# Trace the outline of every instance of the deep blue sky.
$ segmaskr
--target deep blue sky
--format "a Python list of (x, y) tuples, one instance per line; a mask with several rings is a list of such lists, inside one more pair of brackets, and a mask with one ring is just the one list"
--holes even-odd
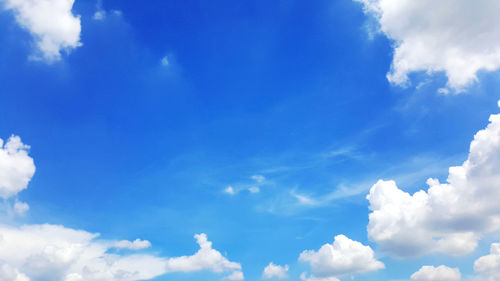
[[(102, 22), (91, 19), (97, 7), (95, 1), (76, 1), (72, 12), (81, 16), (83, 45), (52, 64), (28, 60), (32, 47), (29, 34), (15, 24), (11, 12), (0, 13), (0, 138), (5, 139), (14, 133), (30, 145), (37, 171), (28, 188), (18, 196), (32, 207), (23, 223), (52, 223), (99, 233), (106, 239), (147, 239), (154, 245), (150, 252), (165, 256), (187, 255), (197, 250), (191, 235), (204, 232), (221, 252), (243, 265), (246, 280), (259, 280), (264, 267), (270, 262), (291, 265), (290, 280), (296, 280), (307, 267), (296, 260), (304, 249), (317, 249), (339, 233), (376, 248), (366, 237), (368, 214), (367, 190), (379, 179), (397, 179), (400, 185), (411, 192), (424, 187), (427, 177), (446, 178), (448, 166), (459, 165), (465, 159), (474, 133), (486, 125), (490, 113), (496, 112), (498, 73), (480, 74), (481, 80), (462, 95), (440, 95), (435, 92), (447, 79), (441, 74), (433, 75), (431, 82), (418, 89), (415, 85), (427, 78), (418, 73), (412, 76), (413, 84), (407, 88), (390, 85), (385, 77), (392, 60), (392, 42), (380, 34), (370, 39), (365, 28), (367, 19), (359, 4), (349, 0), (331, 1), (204, 1), (184, 0), (139, 2), (106, 0), (102, 4), (108, 15)], [(404, 279), (420, 268), (422, 260), (396, 260), (376, 254), (387, 266), (386, 270), (359, 276), (354, 280), (379, 280)], [(354, 191), (353, 195), (331, 200), (317, 206), (303, 206), (292, 194), (322, 198), (341, 187)], [(437, 256), (425, 259), (456, 266), (463, 265), (462, 272), (472, 273), (471, 263), (479, 253), (463, 258)], [(221, 275), (204, 273), (164, 275), (156, 280), (221, 280)], [(256, 185), (253, 175), (261, 175), (267, 178), (256, 195), (244, 190), (233, 196), (222, 192), (228, 185), (238, 190)], [(160, 63), (164, 55), (170, 62), (165, 66)]]

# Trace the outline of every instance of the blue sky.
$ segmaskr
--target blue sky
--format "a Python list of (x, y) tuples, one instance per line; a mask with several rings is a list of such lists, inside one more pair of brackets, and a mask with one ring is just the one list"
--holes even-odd
[[(419, 28), (419, 16), (432, 7), (404, 7), (395, 15), (378, 1), (146, 1), (89, 1), (51, 0), (47, 11), (24, 0), (2, 0), (3, 10), (0, 14), (0, 138), (7, 142), (12, 134), (30, 146), (28, 160), (32, 158), (37, 172), (24, 174), (30, 183), (18, 185), (15, 194), (3, 196), (2, 230), (47, 224), (99, 234), (91, 243), (140, 239), (149, 241), (152, 246), (137, 250), (130, 247), (108, 247), (98, 260), (111, 253), (124, 257), (137, 255), (166, 259), (192, 255), (199, 249), (192, 235), (205, 233), (223, 259), (238, 263), (242, 269), (224, 265), (219, 271), (207, 260), (205, 266), (184, 267), (151, 274), (151, 280), (221, 280), (240, 269), (246, 280), (261, 280), (269, 262), (288, 268), (287, 280), (300, 280), (301, 273), (311, 280), (407, 280), (424, 265), (459, 268), (463, 280), (496, 280), (472, 265), (480, 257), (488, 255), (490, 244), (498, 239), (497, 229), (480, 230), (461, 221), (461, 229), (473, 229), (479, 245), (463, 254), (430, 251), (402, 258), (373, 233), (367, 233), (370, 212), (367, 195), (378, 180), (395, 180), (399, 188), (410, 193), (427, 189), (426, 180), (432, 177), (446, 183), (449, 166), (460, 166), (474, 151), (468, 150), (475, 133), (487, 127), (489, 115), (498, 113), (500, 77), (494, 62), (500, 59), (496, 51), (481, 57), (485, 50), (497, 49), (500, 41), (481, 39), (498, 31), (498, 19), (484, 12), (499, 5), (480, 1), (470, 19), (459, 17), (469, 3), (441, 1), (434, 14), (454, 6), (456, 15), (443, 12), (442, 21), (426, 21), (429, 29)], [(304, 250), (317, 250), (341, 234), (368, 247), (353, 261), (359, 264), (363, 254), (370, 256), (365, 268), (338, 269), (337, 261), (318, 256), (318, 264), (298, 258)], [(60, 275), (36, 275), (43, 270), (28, 270), (24, 259), (12, 261), (1, 258), (16, 274), (35, 280), (70, 280), (67, 274), (80, 274), (84, 280), (143, 280), (138, 277), (86, 277), (65, 262)], [(463, 25), (470, 26), (467, 42), (446, 37), (451, 46), (439, 45), (440, 35)], [(416, 41), (425, 46), (444, 46), (423, 54), (411, 49)], [(38, 44), (43, 38), (56, 41), (56, 51), (51, 53)], [(60, 12), (73, 19), (73, 29), (59, 28), (67, 21), (57, 21)], [(488, 195), (479, 181), (469, 180), (470, 189)], [(0, 189), (9, 187), (9, 171), (0, 174)], [(15, 203), (29, 203), (29, 210), (16, 215)], [(494, 168), (485, 185), (499, 186)], [(471, 25), (474, 16), (484, 18), (488, 27)], [(432, 237), (445, 237), (451, 232), (432, 229)], [(376, 261), (385, 264), (384, 268), (367, 268)], [(452, 59), (447, 57), (452, 48), (460, 50)], [(499, 155), (496, 146), (484, 153)], [(397, 77), (401, 71), (410, 76), (407, 80)], [(398, 22), (398, 17), (409, 18), (410, 23)], [(477, 60), (454, 63), (472, 56)], [(56, 9), (61, 2), (70, 9)], [(421, 279), (411, 280), (459, 280), (455, 279)], [(57, 240), (54, 245), (67, 245)]]

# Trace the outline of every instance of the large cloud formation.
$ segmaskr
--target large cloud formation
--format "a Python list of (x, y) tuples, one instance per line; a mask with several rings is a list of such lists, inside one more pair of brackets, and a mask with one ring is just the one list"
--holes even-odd
[(60, 60), (61, 56), (61, 51), (68, 51), (81, 46), (80, 39), (81, 26), (79, 16), (72, 15), (72, 8), (75, 0), (0, 0), (4, 5), (5, 9), (13, 11), (16, 20), (19, 25), (30, 32), (34, 39), (37, 49), (31, 58), (48, 62)]
[(367, 198), (370, 203), (369, 207), (372, 211), (369, 216), (368, 234), (370, 239), (376, 242), (381, 248), (394, 256), (404, 257), (415, 256), (436, 252), (459, 256), (472, 252), (476, 248), (477, 242), (483, 234), (500, 230), (500, 175), (499, 171), (500, 163), (500, 114), (490, 116), (487, 128), (478, 132), (471, 144), (468, 159), (460, 166), (450, 168), (447, 183), (441, 183), (435, 179), (429, 179), (426, 183), (430, 186), (427, 191), (421, 190), (412, 195), (398, 188), (394, 181), (385, 181), (381, 180), (372, 187)]
[[(219, 252), (212, 248), (212, 244), (203, 233), (195, 236), (200, 247), (199, 251), (191, 256), (166, 258), (145, 254), (130, 254), (122, 251), (132, 251), (144, 249), (150, 247), (151, 243), (146, 240), (137, 239), (133, 241), (123, 240), (117, 241), (97, 240), (98, 235), (81, 230), (77, 230), (57, 225), (48, 224), (16, 226), (0, 224), (0, 280), (5, 281), (55, 280), (68, 281), (125, 281), (148, 280), (163, 274), (174, 272), (189, 272), (206, 270), (218, 273), (231, 273), (226, 277), (231, 280), (243, 280), (243, 275), (240, 264), (228, 260)], [(33, 160), (28, 154), (29, 146), (22, 143), (19, 137), (13, 136), (4, 144), (0, 138), (0, 197), (6, 200), (26, 188), (35, 171), (35, 166)], [(29, 211), (27, 204), (16, 201), (15, 206), (23, 212)]]
[(343, 235), (337, 235), (332, 244), (325, 244), (317, 251), (311, 250), (307, 250), (301, 253), (299, 257), (300, 261), (309, 263), (314, 274), (308, 278), (304, 273), (302, 279), (309, 281), (334, 281), (343, 276), (369, 272), (385, 268), (384, 264), (374, 258), (374, 253), (371, 248), (360, 243), (361, 242), (354, 241)]
[(407, 83), (409, 73), (419, 71), (433, 72), (444, 71), (448, 78), (448, 86), (460, 91), (477, 80), (478, 71), (494, 71), (500, 67), (500, 38), (497, 33), (500, 28), (500, 19), (496, 13), (500, 8), (500, 2), (487, 0), (442, 0), (438, 1), (430, 0), (353, 0), (363, 3), (365, 13), (373, 16), (379, 24), (379, 28), (386, 36), (394, 41), (394, 55), (391, 70), (387, 76), (390, 81), (401, 86)]

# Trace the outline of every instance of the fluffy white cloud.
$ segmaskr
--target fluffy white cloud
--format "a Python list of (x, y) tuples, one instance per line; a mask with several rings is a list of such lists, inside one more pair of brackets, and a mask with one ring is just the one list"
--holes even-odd
[(424, 266), (421, 268), (411, 276), (411, 280), (420, 281), (457, 281), (461, 280), (461, 274), (458, 268), (452, 268), (442, 265), (437, 267), (429, 266)]
[(487, 128), (478, 132), (471, 143), (469, 157), (461, 166), (450, 168), (447, 183), (440, 183), (435, 179), (428, 179), (429, 190), (425, 191), (421, 190), (412, 195), (399, 189), (394, 181), (379, 181), (371, 188), (370, 193), (367, 197), (370, 203), (369, 207), (372, 211), (369, 216), (368, 234), (370, 239), (378, 243), (381, 248), (393, 255), (402, 257), (419, 255), (435, 252), (439, 252), (454, 255), (461, 255), (469, 253), (475, 249), (478, 241), (482, 234), (500, 230), (500, 174), (498, 168), (500, 164), (500, 114), (490, 116), (490, 123)]
[(137, 239), (133, 241), (123, 240), (113, 243), (113, 247), (115, 248), (124, 249), (136, 250), (143, 249), (151, 247), (151, 243), (150, 242), (146, 240)]
[(440, 71), (444, 71), (448, 78), (448, 86), (458, 91), (477, 80), (477, 72), (482, 70), (489, 71), (497, 70), (500, 66), (500, 38), (498, 34), (500, 27), (500, 19), (496, 13), (500, 8), (500, 1), (480, 0), (475, 1), (463, 0), (422, 0), (418, 1), (408, 0), (353, 0), (363, 3), (365, 12), (375, 18), (379, 24), (380, 30), (389, 38), (395, 41), (394, 48), (394, 55), (391, 70), (387, 76), (392, 83), (403, 85), (407, 83), (409, 73), (417, 71), (425, 71), (429, 73)]
[(74, 16), (71, 11), (73, 6), (74, 0), (0, 0), (4, 4), (4, 8), (13, 11), (17, 22), (20, 26), (29, 31), (33, 37), (38, 50), (31, 58), (42, 60), (49, 62), (60, 60), (61, 56), (61, 51), (69, 51), (81, 45), (80, 40), (81, 25), (79, 16)]
[[(232, 272), (232, 277), (241, 275), (233, 272), (241, 272), (241, 265), (238, 263), (229, 261), (218, 251), (212, 248), (212, 242), (208, 241), (206, 236), (204, 233), (195, 235), (195, 238), (200, 247), (198, 252), (191, 256), (186, 256), (171, 258), (166, 261), (166, 268), (167, 272), (191, 272), (205, 270), (209, 270), (217, 273), (228, 272)], [(235, 281), (239, 279), (231, 279)]]
[(153, 278), (166, 272), (164, 259), (148, 255), (133, 255), (123, 256), (107, 253), (112, 243), (99, 241), (95, 241), (97, 235), (83, 231), (66, 228), (62, 226), (46, 225), (28, 225), (20, 227), (0, 226), (0, 260), (4, 262), (5, 274), (10, 274), (16, 281), (33, 279), (34, 280), (56, 280), (73, 281), (77, 280), (96, 281), (106, 280), (113, 281), (122, 281), (145, 280)]
[(494, 281), (500, 281), (500, 243), (492, 243), (490, 251), (490, 255), (484, 256), (475, 261), (474, 266), (474, 271), (481, 276), (483, 280)]
[(374, 253), (371, 248), (360, 243), (361, 242), (354, 241), (343, 235), (339, 235), (335, 237), (333, 244), (324, 244), (317, 252), (313, 250), (307, 250), (301, 253), (299, 257), (300, 261), (309, 263), (314, 275), (306, 279), (310, 281), (317, 280), (336, 280), (336, 278), (343, 276), (368, 272), (385, 268), (384, 264), (374, 258)]
[(151, 246), (148, 241), (138, 239), (134, 241), (103, 241), (95, 240), (99, 235), (80, 230), (71, 229), (61, 226), (44, 224), (46, 225), (28, 225), (20, 227), (15, 227), (0, 225), (0, 280), (24, 281), (31, 280), (94, 281), (125, 281), (148, 280), (167, 273), (178, 272), (190, 272), (208, 270), (218, 273), (223, 272), (232, 272), (227, 279), (234, 280), (243, 280), (243, 275), (240, 264), (228, 261), (217, 251), (211, 248), (211, 242), (207, 241), (206, 234), (195, 235), (201, 248), (195, 255), (175, 258), (165, 258), (142, 254), (121, 255), (108, 252), (114, 248), (124, 248), (132, 250), (142, 249)]
[(289, 271), (289, 266), (287, 265), (284, 266), (276, 265), (271, 262), (267, 267), (265, 267), (263, 274), (263, 278), (266, 279), (276, 278), (283, 279), (288, 277), (287, 275), (288, 269)]
[(35, 167), (33, 159), (28, 154), (29, 146), (25, 145), (18, 136), (11, 136), (6, 143), (0, 138), (0, 198), (6, 199), (15, 195), (26, 188), (28, 184), (35, 172)]

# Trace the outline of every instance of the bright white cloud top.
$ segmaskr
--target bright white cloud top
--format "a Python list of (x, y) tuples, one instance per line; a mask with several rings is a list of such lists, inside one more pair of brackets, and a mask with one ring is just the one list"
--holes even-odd
[(469, 158), (460, 166), (450, 168), (447, 183), (440, 183), (435, 179), (428, 179), (429, 190), (425, 191), (421, 190), (412, 195), (398, 188), (394, 181), (379, 181), (371, 189), (368, 198), (372, 212), (369, 216), (368, 234), (371, 239), (379, 244), (382, 249), (394, 256), (405, 257), (422, 255), (437, 252), (453, 255), (463, 255), (471, 252), (475, 249), (482, 234), (489, 233), (500, 230), (500, 174), (498, 170), (500, 163), (500, 114), (489, 116), (490, 123), (487, 128), (478, 132), (471, 143)]
[(287, 273), (289, 269), (289, 266), (287, 265), (284, 266), (276, 265), (272, 262), (267, 266), (265, 268), (263, 274), (263, 278), (265, 279), (269, 279), (274, 278), (281, 279), (288, 278)]
[(482, 257), (475, 261), (474, 266), (474, 271), (485, 280), (490, 281), (500, 281), (500, 243), (494, 243), (491, 245), (490, 254)]
[(461, 274), (459, 268), (452, 268), (442, 265), (437, 267), (429, 266), (424, 266), (421, 268), (411, 276), (411, 280), (418, 281), (457, 281), (461, 280)]
[(12, 136), (5, 142), (0, 138), (0, 197), (4, 199), (10, 198), (26, 188), (28, 184), (35, 172), (35, 167), (33, 159), (28, 154), (29, 146), (25, 145), (18, 136)]
[(394, 41), (394, 55), (391, 70), (387, 76), (390, 82), (400, 85), (405, 85), (408, 81), (408, 74), (419, 71), (424, 71), (428, 73), (444, 71), (448, 78), (448, 86), (458, 91), (462, 91), (466, 87), (477, 80), (477, 72), (482, 71), (494, 71), (500, 67), (500, 38), (497, 33), (500, 28), (500, 19), (496, 13), (500, 8), (500, 2), (485, 0), (472, 1), (466, 0), (445, 0), (441, 1), (425, 0), (421, 1), (403, 0), (354, 0), (363, 3), (365, 12), (375, 17), (379, 24), (381, 32)]
[(81, 46), (80, 39), (81, 26), (79, 17), (72, 14), (72, 8), (75, 0), (44, 0), (40, 1), (26, 0), (0, 0), (3, 4), (5, 9), (13, 11), (16, 20), (19, 25), (30, 32), (35, 42), (37, 50), (31, 58), (51, 62), (56, 61), (61, 59), (61, 51), (68, 51)]
[(339, 277), (379, 270), (385, 268), (384, 264), (374, 258), (374, 253), (371, 248), (360, 243), (361, 242), (354, 241), (343, 235), (337, 235), (332, 244), (325, 244), (317, 251), (311, 250), (307, 250), (301, 253), (299, 257), (300, 261), (309, 263), (312, 271), (312, 276), (308, 278), (302, 278), (309, 281), (322, 280), (337, 280)]

